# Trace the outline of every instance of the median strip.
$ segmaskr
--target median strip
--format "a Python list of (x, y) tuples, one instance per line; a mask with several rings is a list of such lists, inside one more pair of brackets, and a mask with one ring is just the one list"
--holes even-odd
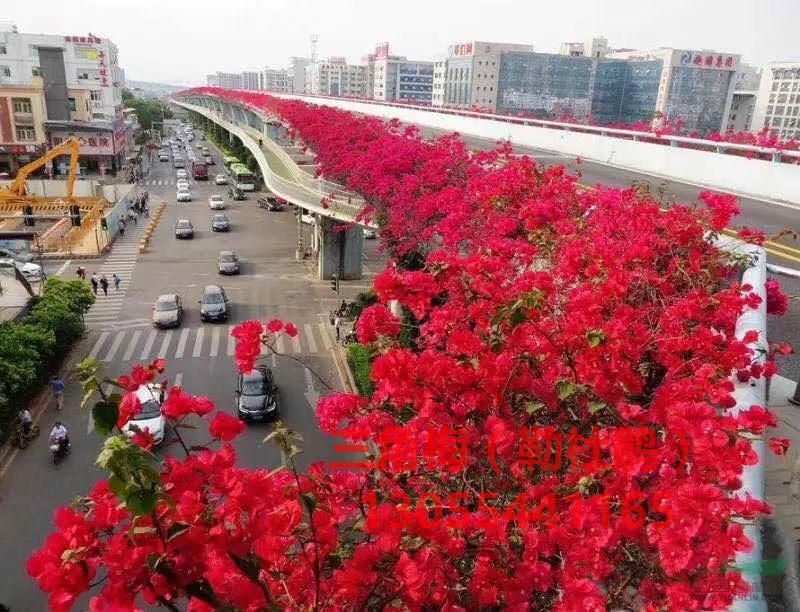
[(165, 202), (162, 201), (155, 210), (149, 223), (140, 241), (139, 248), (139, 252), (142, 253), (146, 252), (151, 237), (160, 218), (166, 206)]

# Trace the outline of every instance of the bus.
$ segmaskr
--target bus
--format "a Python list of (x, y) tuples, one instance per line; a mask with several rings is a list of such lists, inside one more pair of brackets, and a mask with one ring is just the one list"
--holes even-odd
[(235, 164), (239, 164), (241, 163), (239, 159), (233, 156), (224, 156), (223, 158), (223, 162), (224, 166), (227, 170), (231, 165)]
[(241, 163), (235, 163), (230, 166), (229, 172), (232, 184), (237, 188), (243, 191), (255, 191), (256, 175)]

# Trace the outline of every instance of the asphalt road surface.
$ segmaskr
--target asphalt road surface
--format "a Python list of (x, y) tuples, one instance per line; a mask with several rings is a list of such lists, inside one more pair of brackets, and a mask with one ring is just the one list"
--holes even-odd
[[(331, 391), (300, 364), (309, 364), (332, 389), (342, 389), (342, 382), (331, 352), (332, 335), (326, 316), (345, 297), (350, 298), (371, 284), (369, 279), (342, 283), (343, 296), (334, 295), (328, 281), (313, 281), (308, 264), (295, 262), (297, 227), (293, 211), (270, 212), (257, 208), (254, 193), (245, 201), (232, 202), (227, 196), (227, 186), (216, 186), (213, 181), (191, 182), (192, 203), (175, 203), (175, 171), (170, 162), (156, 162), (141, 188), (151, 192), (151, 211), (162, 196), (167, 205), (146, 253), (140, 255), (136, 247), (147, 220), (129, 225), (125, 235), (104, 258), (85, 263), (88, 272), (116, 273), (123, 279), (118, 292), (112, 286), (107, 297), (101, 294), (87, 319), (91, 329), (67, 362), (71, 365), (90, 355), (102, 359), (111, 377), (129, 372), (133, 365), (162, 357), (167, 360), (167, 379), (193, 394), (209, 397), (218, 407), (235, 415), (233, 340), (229, 335), (232, 325), (254, 318), (265, 321), (275, 317), (294, 323), (300, 331), (296, 339), (283, 338), (276, 348), (287, 356), (268, 357), (266, 363), (274, 368), (283, 421), (302, 435), (304, 453), (297, 458), (301, 467), (313, 461), (347, 460), (333, 451), (334, 440), (317, 429), (314, 410), (317, 398)], [(93, 431), (88, 413), (78, 410), (81, 392), (75, 379), (67, 380), (63, 418), (70, 431), (73, 452), (58, 467), (51, 464), (46, 437), (57, 417), (51, 405), (40, 420), (42, 435), (16, 457), (4, 476), (0, 474), (0, 555), (3, 560), (0, 576), (0, 602), (15, 611), (45, 610), (45, 598), (25, 573), (25, 561), (52, 530), (51, 518), (55, 509), (87, 491), (104, 475), (93, 465), (103, 440)], [(280, 464), (279, 450), (261, 441), (272, 429), (266, 424), (251, 424), (235, 444), (243, 466), (273, 468)], [(200, 322), (198, 300), (207, 284), (222, 284), (231, 300), (231, 320), (218, 324)], [(153, 302), (160, 294), (177, 293), (183, 298), (185, 313), (182, 326), (173, 330), (155, 330), (150, 323)], [(232, 228), (227, 234), (211, 232), (208, 198), (211, 194), (223, 194)], [(242, 262), (239, 276), (220, 277), (215, 263), (220, 250), (234, 249)], [(196, 228), (193, 240), (176, 240), (172, 227), (178, 218), (190, 218)], [(376, 252), (377, 241), (366, 241), (366, 269), (373, 273), (382, 270), (383, 262)], [(73, 279), (77, 262), (48, 264), (48, 271)], [(189, 444), (208, 442), (199, 430), (182, 430)], [(180, 455), (177, 444), (168, 445), (157, 452)], [(211, 173), (222, 172), (222, 165), (210, 166)], [(212, 152), (220, 165), (219, 151)]]

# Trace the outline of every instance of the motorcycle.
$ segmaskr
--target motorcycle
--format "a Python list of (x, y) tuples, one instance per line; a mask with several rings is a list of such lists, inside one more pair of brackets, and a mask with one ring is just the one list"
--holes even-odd
[(58, 465), (66, 456), (69, 453), (71, 445), (67, 439), (62, 439), (60, 440), (51, 440), (50, 450), (52, 453), (52, 458), (54, 465)]
[(18, 424), (10, 439), (10, 442), (13, 447), (24, 449), (28, 446), (29, 442), (38, 437), (40, 430), (39, 425), (31, 425), (27, 434), (25, 432), (22, 424)]
[(349, 332), (342, 338), (341, 343), (343, 347), (346, 347), (353, 343), (357, 341), (357, 335), (355, 330)]

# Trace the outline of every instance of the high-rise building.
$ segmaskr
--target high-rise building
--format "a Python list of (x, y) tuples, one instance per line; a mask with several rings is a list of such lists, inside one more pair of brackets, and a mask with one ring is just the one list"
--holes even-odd
[(660, 60), (662, 64), (658, 94), (654, 111), (673, 124), (681, 119), (686, 130), (704, 134), (721, 131), (726, 128), (740, 61), (740, 55), (709, 50), (698, 51), (667, 48), (662, 48), (650, 51), (613, 52), (608, 56), (617, 59), (640, 60)]
[(308, 58), (298, 57), (291, 57), (289, 66), (290, 86), (290, 92), (301, 94), (306, 91), (306, 70), (310, 62)]
[[(214, 86), (229, 89), (242, 89), (243, 81), (243, 73), (227, 73), (218, 71), (213, 75), (207, 75), (207, 84), (210, 86)], [(256, 78), (256, 84), (258, 81), (257, 76)], [(250, 74), (258, 74), (256, 73), (247, 73)]]
[(727, 126), (727, 130), (738, 132), (750, 131), (761, 77), (761, 69), (741, 63), (736, 76), (732, 101)]
[(432, 97), (431, 104), (435, 107), (440, 107), (444, 105), (444, 92), (446, 81), (446, 70), (447, 62), (446, 57), (443, 56), (435, 58), (434, 62), (434, 68), (432, 86)]
[(332, 57), (325, 61), (309, 65), (306, 70), (306, 93), (317, 95), (322, 95), (356, 97), (365, 97), (366, 89), (366, 66), (348, 64), (344, 57)]
[(763, 70), (753, 113), (751, 130), (757, 132), (766, 127), (774, 131), (783, 139), (800, 138), (800, 62), (775, 62)]
[(595, 37), (586, 42), (568, 43), (562, 43), (559, 54), (575, 57), (589, 57), (597, 59), (604, 58), (611, 52), (607, 39), (600, 37)]
[(275, 69), (267, 68), (259, 73), (260, 79), (260, 89), (276, 93), (292, 93), (292, 78), (290, 72), (284, 69)]
[(241, 89), (248, 90), (260, 90), (260, 73), (256, 71), (243, 71), (241, 74)]
[(410, 61), (404, 56), (397, 56), (389, 54), (389, 46), (387, 42), (377, 46), (374, 54), (367, 57), (367, 63), (365, 67), (365, 94), (377, 100), (388, 101), (408, 101), (426, 105), (431, 103), (432, 99), (434, 63), (430, 61)]
[(464, 43), (454, 44), (449, 47), (445, 68), (445, 76), (442, 103), (447, 106), (468, 107), (475, 106), (491, 110), (496, 110), (500, 61), (501, 54), (508, 52), (532, 52), (534, 47), (530, 45), (474, 41)]
[[(121, 167), (126, 155), (126, 133), (123, 117), (122, 91), (124, 76), (118, 62), (118, 48), (111, 40), (89, 33), (85, 35), (57, 35), (21, 33), (14, 25), (0, 26), (0, 171), (15, 172), (18, 167), (41, 154), (46, 148), (54, 146), (74, 135), (81, 144), (81, 166), (88, 171), (114, 172)], [(55, 164), (56, 172), (63, 168), (63, 164)]]
[(219, 87), (219, 81), (216, 74), (209, 74), (206, 78), (206, 83), (208, 87)]

